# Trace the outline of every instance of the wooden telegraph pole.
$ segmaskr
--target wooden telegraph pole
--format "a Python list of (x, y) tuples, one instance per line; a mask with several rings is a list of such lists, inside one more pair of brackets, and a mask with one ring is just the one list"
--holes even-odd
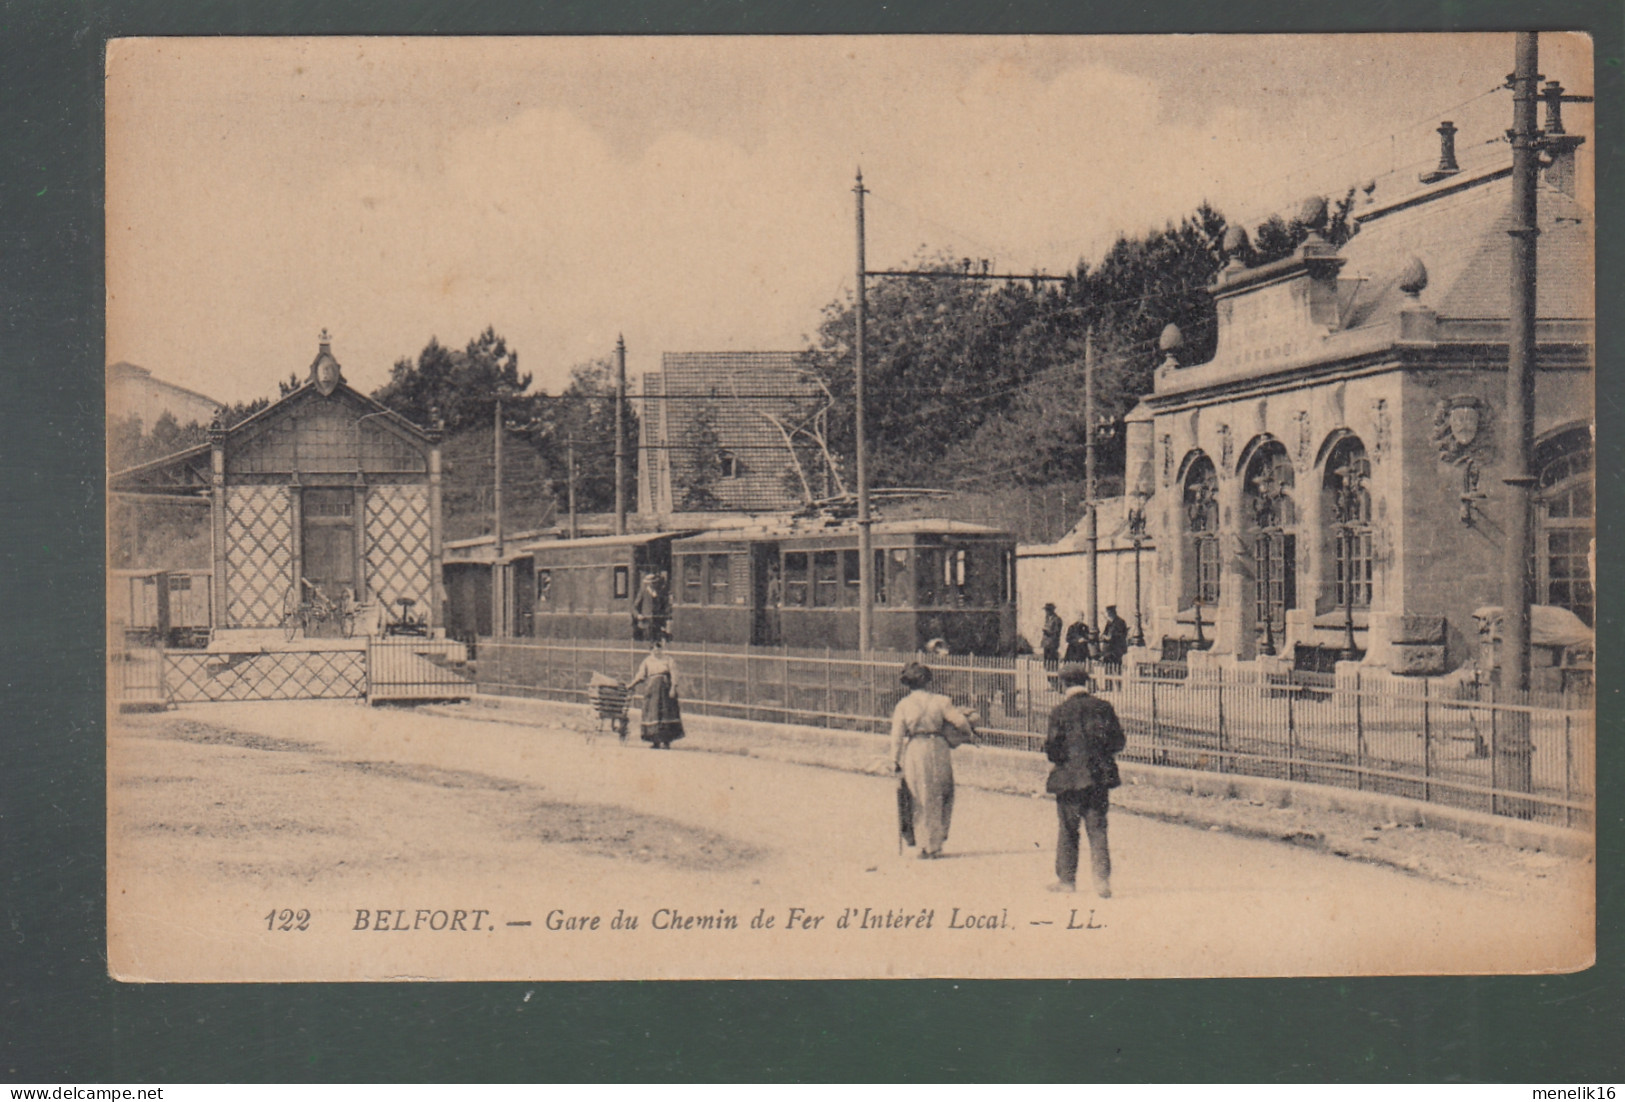
[[(626, 351), (624, 336), (618, 334), (616, 346), (616, 386), (614, 416), (615, 430), (614, 462), (615, 468), (615, 535), (625, 535), (627, 523), (625, 485), (627, 455), (625, 439), (624, 414), (626, 402)], [(571, 490), (573, 499), (574, 477), (572, 472), (571, 479)], [(572, 524), (575, 510), (572, 503)]]
[(1097, 496), (1096, 468), (1097, 458), (1094, 391), (1095, 360), (1092, 324), (1086, 331), (1084, 372), (1085, 394), (1085, 448), (1086, 542), (1088, 569), (1086, 600), (1088, 623), (1091, 632), (1097, 632), (1099, 623), (1098, 590), (1099, 554), (1098, 549)]
[[(1536, 353), (1536, 260), (1537, 252), (1536, 187), (1540, 149), (1536, 118), (1538, 95), (1538, 35), (1534, 32), (1518, 32), (1515, 37), (1515, 69), (1511, 77), (1514, 123), (1510, 135), (1512, 147), (1511, 306), (1509, 321), (1506, 404), (1511, 456), (1505, 480), (1510, 492), (1503, 566), (1503, 620), (1500, 664), (1502, 687), (1512, 689), (1516, 703), (1530, 690), (1530, 609), (1534, 594), (1532, 570), (1535, 556), (1532, 518), (1535, 480), (1532, 470)], [(1532, 751), (1527, 712), (1511, 711), (1500, 731), (1492, 768), (1495, 789), (1530, 792)], [(1526, 817), (1531, 811), (1524, 800), (1505, 810)]]
[(856, 278), (855, 301), (855, 456), (856, 460), (859, 588), (859, 650), (867, 654), (873, 647), (873, 584), (872, 539), (867, 462), (865, 404), (866, 272), (864, 209), (864, 189), (860, 167), (853, 190), (856, 198)]

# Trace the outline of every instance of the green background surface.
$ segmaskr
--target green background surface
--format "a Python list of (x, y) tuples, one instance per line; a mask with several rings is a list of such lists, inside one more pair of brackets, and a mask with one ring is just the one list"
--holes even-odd
[[(556, 4), (385, 2), (92, 2), (0, 0), (0, 294), (0, 483), (4, 580), (0, 602), (0, 1071), (9, 1082), (579, 1081), (722, 1080), (1450, 1081), (1618, 1082), (1625, 1045), (1620, 883), (1622, 827), (1616, 527), (1625, 506), (1620, 484), (1620, 140), (1622, 7), (1616, 2), (1524, 3), (1078, 3), (606, 2)], [(106, 39), (127, 34), (1057, 32), (1469, 29), (1589, 29), (1597, 40), (1599, 246), (1599, 791), (1599, 958), (1589, 972), (1547, 977), (1040, 982), (812, 982), (369, 985), (119, 985), (105, 972), (102, 600), (102, 57)]]

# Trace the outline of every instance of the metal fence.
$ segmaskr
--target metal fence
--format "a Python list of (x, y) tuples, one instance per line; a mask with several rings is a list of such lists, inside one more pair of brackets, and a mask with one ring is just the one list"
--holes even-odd
[(340, 646), (304, 646), (281, 650), (227, 651), (133, 648), (114, 653), (109, 664), (110, 693), (120, 706), (149, 707), (201, 702), (330, 699), (366, 699), (372, 702), (465, 699), (474, 691), (466, 645), (442, 639), (387, 638), (359, 640)]
[[(1581, 691), (1510, 699), (1492, 685), (1447, 679), (1408, 679), (1377, 673), (1338, 675), (1277, 672), (1219, 666), (1097, 669), (1098, 689), (1121, 717), (1129, 743), (1123, 759), (1197, 770), (1344, 787), (1577, 827), (1594, 824), (1595, 764), (1592, 697)], [(669, 651), (678, 666), (683, 707), (690, 713), (882, 733), (903, 691), (896, 678), (902, 664), (918, 655), (704, 645)], [(934, 673), (933, 689), (980, 713), (983, 743), (1028, 751), (1041, 750), (1050, 710), (1062, 697), (1051, 672), (1032, 659), (954, 658), (926, 658)], [(480, 693), (585, 702), (593, 672), (628, 681), (645, 653), (640, 644), (530, 639), (486, 639), (479, 642), (477, 683)]]

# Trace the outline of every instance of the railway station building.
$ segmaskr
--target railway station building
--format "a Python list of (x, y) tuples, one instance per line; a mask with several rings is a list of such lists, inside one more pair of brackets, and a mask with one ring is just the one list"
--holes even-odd
[[(1504, 147), (1475, 165), (1457, 165), (1449, 122), (1442, 127), (1440, 169), (1388, 196), (1372, 185), (1356, 192), (1358, 232), (1338, 248), (1321, 236), (1326, 204), (1311, 200), (1299, 217), (1311, 235), (1290, 257), (1259, 266), (1245, 267), (1235, 228), (1225, 242), (1231, 258), (1211, 288), (1218, 312), (1217, 353), (1206, 363), (1183, 363), (1178, 331), (1165, 330), (1153, 390), (1129, 416), (1126, 488), (1144, 508), (1153, 555), (1142, 590), (1149, 648), (1204, 649), (1212, 656), (1331, 670), (1337, 661), (1356, 660), (1400, 674), (1440, 674), (1480, 659), (1487, 610), (1504, 603), (1502, 561), (1515, 427), (1506, 416), (1510, 287), (1511, 170)], [(1535, 576), (1545, 621), (1593, 624), (1594, 211), (1576, 195), (1578, 145), (1548, 114), (1549, 164), (1538, 187)]]
[(440, 461), (439, 437), (348, 386), (325, 331), (302, 385), (268, 408), (228, 429), (215, 420), (206, 444), (109, 476), (110, 492), (207, 498), (211, 517), (212, 620), (215, 632), (279, 627), (289, 607), (316, 591), (335, 602), (345, 590), (357, 604), (394, 610), (402, 598), (427, 611), (431, 630), (442, 625)]

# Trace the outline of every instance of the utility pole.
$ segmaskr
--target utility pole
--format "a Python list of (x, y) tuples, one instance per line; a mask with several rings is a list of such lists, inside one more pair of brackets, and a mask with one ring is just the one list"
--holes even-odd
[[(1511, 307), (1509, 320), (1506, 406), (1511, 456), (1505, 480), (1510, 492), (1503, 569), (1503, 620), (1500, 662), (1502, 687), (1523, 695), (1530, 690), (1530, 607), (1533, 602), (1534, 525), (1532, 519), (1535, 480), (1532, 469), (1536, 356), (1536, 265), (1537, 247), (1536, 192), (1540, 137), (1536, 124), (1538, 93), (1538, 35), (1534, 32), (1518, 32), (1515, 37), (1515, 69), (1511, 77), (1514, 123), (1509, 135), (1512, 144)], [(1530, 792), (1532, 751), (1527, 712), (1511, 711), (1501, 729), (1492, 767), (1493, 786), (1502, 790)], [(1533, 813), (1526, 801), (1517, 801), (1506, 810), (1521, 818)]]
[(1099, 565), (1098, 542), (1096, 465), (1097, 461), (1094, 391), (1095, 359), (1092, 324), (1086, 332), (1084, 373), (1085, 377), (1085, 452), (1086, 544), (1089, 571), (1086, 592), (1087, 622), (1092, 633), (1096, 632), (1098, 625), (1098, 571)]
[[(615, 476), (615, 535), (626, 534), (626, 502), (625, 498), (626, 454), (624, 416), (626, 400), (626, 349), (623, 335), (618, 335), (616, 346), (616, 388), (614, 413), (615, 429), (615, 447), (614, 454)], [(574, 479), (572, 458), (571, 489), (572, 538), (574, 538)]]
[(505, 433), (502, 394), (499, 388), (494, 408), (493, 431), (493, 536), (494, 556), (492, 567), (493, 634), (499, 637), (506, 635), (508, 602), (506, 596), (503, 496), (503, 440)]
[(872, 541), (867, 462), (865, 402), (866, 272), (864, 209), (864, 189), (860, 167), (853, 190), (856, 198), (856, 278), (855, 301), (855, 417), (859, 588), (859, 651), (867, 654), (873, 646), (873, 582)]
[[(569, 536), (572, 540), (578, 538), (576, 498), (576, 478), (575, 441), (573, 431), (567, 439), (567, 460)], [(624, 534), (623, 530), (618, 527), (617, 534)]]

